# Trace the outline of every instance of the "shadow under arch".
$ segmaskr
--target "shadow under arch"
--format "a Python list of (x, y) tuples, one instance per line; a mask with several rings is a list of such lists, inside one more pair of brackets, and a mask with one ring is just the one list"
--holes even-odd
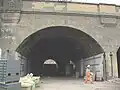
[[(37, 75), (42, 72), (42, 68), (40, 66), (43, 62), (49, 58), (51, 58), (57, 62), (58, 62), (60, 69), (59, 67), (59, 72), (65, 73), (65, 66), (70, 60), (75, 63), (81, 59), (90, 57), (104, 52), (103, 48), (102, 48), (96, 40), (87, 34), (82, 31), (81, 30), (70, 27), (64, 26), (52, 26), (54, 27), (49, 27), (39, 30), (36, 32), (32, 34), (25, 39), (24, 40), (18, 47), (16, 50), (17, 52), (27, 58), (28, 58), (28, 61), (32, 64), (30, 65), (31, 71), (29, 72), (33, 72), (36, 76)], [(38, 72), (38, 68), (40, 69)]]
[[(74, 41), (77, 42), (79, 42), (82, 48), (84, 48), (83, 52), (87, 55), (84, 56), (84, 54), (82, 58), (84, 58), (99, 54), (104, 52), (103, 48), (102, 48), (96, 40), (84, 32), (78, 29), (66, 26), (53, 26), (51, 27), (47, 27), (43, 29), (39, 30), (36, 32), (32, 34), (26, 38), (24, 40), (18, 47), (16, 50), (17, 52), (26, 57), (29, 56), (30, 52), (31, 53), (33, 47), (37, 44), (38, 44), (39, 41), (43, 39), (49, 38), (53, 39), (51, 38), (65, 38), (63, 37), (69, 38)], [(79, 44), (78, 46), (75, 47), (79, 49)]]
[(120, 48), (119, 46), (117, 53), (117, 58), (118, 70), (118, 76), (120, 79)]

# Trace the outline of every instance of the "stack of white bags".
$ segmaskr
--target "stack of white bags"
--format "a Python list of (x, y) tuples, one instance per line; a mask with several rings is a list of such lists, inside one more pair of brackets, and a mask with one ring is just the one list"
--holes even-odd
[(25, 76), (20, 78), (19, 82), (21, 83), (21, 87), (25, 88), (29, 87), (27, 88), (34, 88), (38, 85), (39, 85), (40, 80), (40, 76), (38, 77), (34, 77), (32, 73), (29, 74), (28, 74)]

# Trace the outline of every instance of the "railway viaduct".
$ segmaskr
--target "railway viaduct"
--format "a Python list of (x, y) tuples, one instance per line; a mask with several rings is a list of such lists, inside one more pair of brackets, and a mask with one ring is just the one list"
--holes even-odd
[(1, 17), (0, 21), (1, 35), (0, 42), (0, 46), (4, 52), (8, 49), (11, 51), (16, 51), (27, 59), (27, 63), (32, 63), (32, 65), (27, 64), (26, 72), (41, 73), (34, 68), (41, 66), (40, 62), (42, 63), (49, 58), (53, 59), (58, 63), (66, 64), (70, 59), (75, 63), (76, 67), (76, 71), (78, 72), (79, 76), (83, 76), (85, 67), (89, 63), (97, 73), (99, 77), (100, 76), (115, 77), (120, 77), (120, 64), (119, 66), (120, 60), (119, 50), (120, 44), (120, 6), (112, 4), (104, 4), (100, 3), (100, 4), (87, 3), (65, 2), (42, 1), (22, 0), (24, 1), (19, 0), (15, 0), (9, 1), (1, 0), (1, 4), (0, 11), (1, 9), (0, 17)]

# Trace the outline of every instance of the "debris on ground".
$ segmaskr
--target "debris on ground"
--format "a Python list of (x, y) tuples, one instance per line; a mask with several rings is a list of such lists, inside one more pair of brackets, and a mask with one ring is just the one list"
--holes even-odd
[(120, 78), (113, 78), (113, 79), (106, 81), (110, 83), (120, 84)]
[(25, 76), (20, 78), (19, 82), (21, 83), (21, 87), (27, 87), (25, 88), (30, 87), (34, 88), (39, 85), (40, 80), (40, 76), (38, 77), (33, 76), (33, 74), (31, 73), (29, 74), (28, 74)]

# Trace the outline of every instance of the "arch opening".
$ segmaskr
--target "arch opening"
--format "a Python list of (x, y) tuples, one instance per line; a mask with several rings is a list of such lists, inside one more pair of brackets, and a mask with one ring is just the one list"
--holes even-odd
[(49, 60), (44, 61), (43, 66), (43, 76), (52, 76), (50, 77), (54, 76), (57, 76), (58, 72), (58, 65), (56, 61), (52, 59), (47, 59)]
[[(71, 27), (61, 26), (57, 26), (53, 27), (48, 27), (38, 31), (27, 37), (19, 46), (16, 51), (22, 55), (27, 58), (30, 63), (29, 71), (26, 72), (31, 72), (35, 75), (38, 75), (43, 74), (43, 70), (42, 67), (41, 67), (48, 58), (52, 58), (58, 65), (58, 71), (57, 75), (64, 76), (70, 76), (74, 75), (75, 71), (76, 71), (76, 67), (78, 67), (80, 66), (76, 64), (82, 59), (87, 58), (92, 56), (97, 55), (104, 52), (104, 51), (101, 46), (97, 43), (97, 41), (87, 34), (77, 29)], [(66, 75), (67, 70), (73, 74)], [(35, 68), (39, 68), (39, 70), (37, 69)]]

